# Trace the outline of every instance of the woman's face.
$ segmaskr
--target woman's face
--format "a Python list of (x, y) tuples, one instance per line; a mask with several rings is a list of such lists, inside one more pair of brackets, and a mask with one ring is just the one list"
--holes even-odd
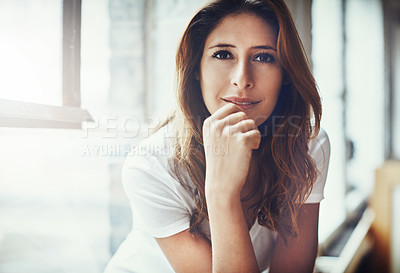
[(206, 40), (201, 60), (199, 77), (202, 94), (206, 107), (211, 114), (227, 103), (235, 104), (251, 118), (255, 121), (257, 126), (264, 122), (271, 114), (277, 102), (282, 83), (283, 74), (282, 69), (277, 60), (276, 41), (277, 34), (269, 24), (257, 16), (250, 14), (240, 14), (225, 17), (209, 35)]

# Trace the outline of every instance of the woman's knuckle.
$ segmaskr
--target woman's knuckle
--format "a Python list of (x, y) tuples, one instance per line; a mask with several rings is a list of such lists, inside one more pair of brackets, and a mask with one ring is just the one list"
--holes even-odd
[(203, 128), (204, 128), (210, 125), (211, 121), (211, 117), (209, 117), (205, 119), (203, 123)]
[(242, 119), (247, 119), (247, 114), (244, 112), (239, 112), (239, 118)]
[(251, 126), (255, 127), (256, 125), (254, 120), (253, 119), (249, 119), (248, 121)]
[(223, 130), (225, 126), (225, 123), (219, 120), (213, 122), (213, 126), (218, 130)]

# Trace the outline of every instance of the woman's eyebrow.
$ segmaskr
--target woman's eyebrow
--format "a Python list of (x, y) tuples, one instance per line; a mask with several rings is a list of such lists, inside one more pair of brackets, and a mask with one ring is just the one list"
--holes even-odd
[(272, 46), (266, 45), (262, 45), (258, 46), (250, 47), (253, 49), (264, 49), (276, 51), (276, 48)]
[[(220, 48), (236, 48), (236, 46), (229, 44), (217, 44), (212, 46), (211, 46), (207, 49)], [(272, 46), (266, 45), (260, 45), (258, 46), (254, 46), (250, 48), (253, 49), (264, 49), (276, 51), (276, 48)]]
[(211, 49), (219, 47), (224, 48), (230, 47), (235, 48), (236, 48), (236, 46), (229, 44), (217, 44), (212, 46), (211, 46), (207, 49)]

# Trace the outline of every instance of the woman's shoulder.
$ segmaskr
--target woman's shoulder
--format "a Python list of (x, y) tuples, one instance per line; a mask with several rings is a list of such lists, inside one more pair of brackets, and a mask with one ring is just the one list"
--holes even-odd
[(173, 146), (169, 144), (169, 141), (166, 137), (167, 131), (163, 128), (162, 128), (156, 132), (148, 137), (144, 139), (137, 144), (131, 145), (129, 153), (125, 159), (123, 169), (123, 173), (130, 170), (138, 170), (146, 172), (152, 172), (157, 169), (165, 169), (167, 166), (168, 158), (170, 158), (172, 154), (171, 150)]
[(135, 151), (132, 151), (126, 159), (122, 172), (122, 184), (125, 192), (131, 203), (132, 210), (136, 218), (136, 230), (144, 230), (153, 237), (167, 237), (182, 231), (188, 228), (190, 224), (190, 211), (193, 206), (192, 193), (191, 189), (187, 188), (176, 179), (171, 168), (168, 160), (173, 158), (173, 151), (170, 150), (174, 142), (169, 131), (163, 127), (140, 143)]
[(320, 171), (327, 172), (327, 171), (329, 164), (331, 149), (329, 137), (326, 131), (322, 128), (321, 127), (317, 135), (309, 141), (309, 153), (311, 157), (315, 160), (317, 167)]
[(168, 126), (164, 126), (149, 136), (145, 138), (137, 144), (132, 146), (129, 154), (126, 159), (127, 163), (133, 162), (140, 158), (146, 158), (167, 159), (172, 157), (174, 153), (174, 147), (173, 134), (171, 130)]
[(322, 128), (321, 127), (318, 133), (315, 137), (311, 138), (309, 142), (309, 151), (311, 155), (314, 154), (319, 151), (323, 151), (329, 154), (330, 154), (330, 142), (329, 137), (326, 131)]
[(173, 162), (174, 154), (174, 142), (173, 133), (168, 127), (164, 126), (132, 148), (131, 151), (125, 160), (122, 171), (123, 180), (124, 184), (128, 183), (132, 185), (136, 183), (150, 183), (149, 181), (153, 181), (152, 183), (177, 184), (178, 182), (172, 174), (171, 163)]
[(323, 193), (327, 177), (329, 167), (330, 155), (330, 143), (328, 135), (326, 131), (321, 128), (317, 136), (311, 139), (309, 143), (309, 153), (315, 162), (316, 167), (318, 171), (318, 175), (315, 181), (311, 192), (306, 201), (306, 203), (319, 203), (324, 197)]

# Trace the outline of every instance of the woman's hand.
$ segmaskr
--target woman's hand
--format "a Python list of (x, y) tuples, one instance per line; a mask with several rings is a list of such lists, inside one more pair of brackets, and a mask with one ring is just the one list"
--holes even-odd
[(245, 182), (248, 173), (252, 153), (252, 149), (257, 149), (260, 143), (261, 135), (256, 126), (254, 120), (248, 118), (245, 112), (233, 104), (229, 103), (222, 107), (204, 121), (203, 128), (203, 138), (205, 150), (206, 164), (206, 192), (213, 192), (219, 194), (224, 194), (240, 196), (240, 192)]

